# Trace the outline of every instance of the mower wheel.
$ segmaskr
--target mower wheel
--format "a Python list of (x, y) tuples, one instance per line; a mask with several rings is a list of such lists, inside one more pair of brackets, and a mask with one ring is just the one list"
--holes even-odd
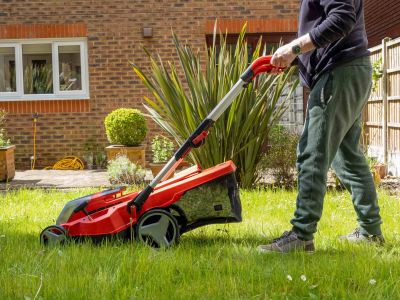
[(51, 245), (63, 245), (65, 242), (67, 238), (66, 230), (61, 226), (56, 225), (52, 225), (47, 227), (41, 232), (40, 237), (40, 242), (41, 244), (46, 246)]
[(141, 242), (143, 242), (155, 248), (168, 248), (172, 246), (178, 242), (179, 236), (179, 228), (178, 223), (175, 217), (169, 212), (165, 210), (161, 209), (154, 209), (147, 212), (141, 216), (136, 225), (136, 239)]

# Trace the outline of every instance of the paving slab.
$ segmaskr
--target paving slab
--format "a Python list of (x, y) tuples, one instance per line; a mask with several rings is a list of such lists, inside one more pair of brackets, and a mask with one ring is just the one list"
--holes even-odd
[(29, 188), (45, 188), (68, 189), (73, 188), (96, 187), (107, 187), (111, 186), (108, 180), (107, 172), (104, 170), (76, 170), (78, 171), (70, 170), (26, 170), (24, 171), (16, 171), (14, 179), (7, 183), (4, 182), (0, 184), (0, 189), (4, 189)]
[[(0, 182), (0, 190), (24, 188), (43, 188), (66, 189), (96, 187), (102, 187), (107, 188), (112, 186), (108, 180), (108, 176), (106, 170), (26, 170), (22, 171), (16, 171), (14, 179), (8, 182)], [(146, 170), (145, 182), (149, 182), (153, 177), (150, 170)]]

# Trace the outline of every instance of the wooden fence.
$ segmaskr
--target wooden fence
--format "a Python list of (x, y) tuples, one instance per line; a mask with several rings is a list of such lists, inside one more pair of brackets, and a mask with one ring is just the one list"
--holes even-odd
[(391, 173), (398, 176), (400, 175), (400, 38), (391, 40), (387, 38), (382, 41), (382, 44), (370, 49), (371, 53), (371, 60), (377, 69), (381, 70), (382, 74), (381, 78), (377, 81), (376, 89), (372, 91), (371, 95), (364, 112), (365, 129), (364, 134), (365, 141), (368, 146), (368, 155), (378, 158), (380, 162), (387, 164)]

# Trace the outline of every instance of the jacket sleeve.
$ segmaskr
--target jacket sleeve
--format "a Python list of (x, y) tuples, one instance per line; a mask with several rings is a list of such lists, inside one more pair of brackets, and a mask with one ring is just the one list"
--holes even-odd
[(347, 35), (353, 28), (356, 22), (356, 13), (354, 0), (344, 0), (340, 1), (336, 0), (319, 0), (320, 4), (324, 11), (326, 18), (323, 22), (316, 27), (311, 30), (310, 35), (312, 41), (317, 48), (320, 48), (341, 38)]

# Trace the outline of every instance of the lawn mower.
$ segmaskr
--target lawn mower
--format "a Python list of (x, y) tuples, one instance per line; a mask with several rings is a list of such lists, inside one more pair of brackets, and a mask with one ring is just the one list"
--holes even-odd
[(52, 244), (62, 244), (69, 239), (90, 239), (95, 241), (112, 237), (129, 238), (134, 237), (139, 241), (146, 243), (155, 248), (166, 248), (175, 244), (181, 234), (198, 227), (209, 224), (237, 222), (241, 221), (241, 205), (235, 173), (236, 167), (231, 160), (205, 170), (196, 165), (178, 173), (174, 177), (170, 178), (183, 159), (194, 148), (200, 147), (204, 143), (210, 129), (217, 120), (244, 88), (259, 74), (278, 69), (270, 64), (271, 56), (262, 56), (254, 61), (242, 75), (239, 80), (176, 152), (166, 165), (142, 191), (124, 194), (125, 188), (121, 187), (107, 190), (73, 200), (67, 203), (60, 213), (55, 225), (51, 225), (43, 230), (40, 235), (40, 242), (45, 245)]

